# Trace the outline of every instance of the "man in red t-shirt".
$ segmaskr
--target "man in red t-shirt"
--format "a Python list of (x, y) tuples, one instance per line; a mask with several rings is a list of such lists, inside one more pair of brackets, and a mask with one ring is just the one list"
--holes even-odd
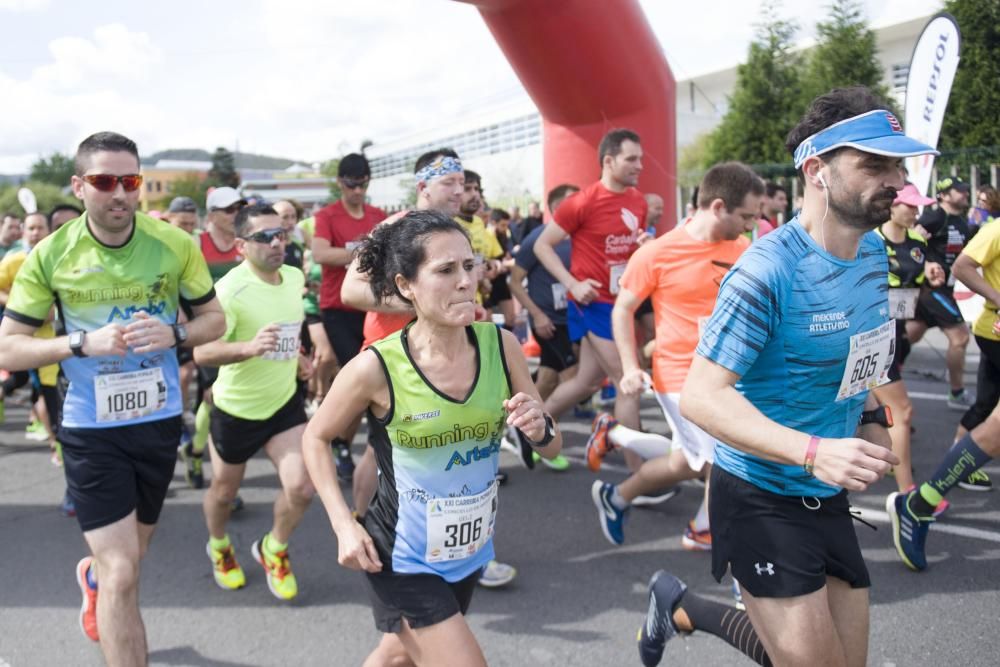
[[(596, 376), (606, 375), (616, 385), (615, 418), (629, 428), (639, 428), (639, 395), (623, 395), (618, 386), (623, 372), (612, 334), (611, 312), (628, 259), (638, 246), (638, 237), (645, 229), (648, 204), (636, 186), (642, 167), (642, 150), (638, 134), (628, 129), (615, 129), (607, 133), (599, 145), (601, 179), (565, 200), (534, 245), (537, 259), (565, 289), (568, 298), (567, 323), (571, 340), (580, 342), (580, 370), (575, 378), (560, 385), (546, 401), (546, 410), (553, 415), (559, 415), (589, 394)], [(568, 271), (559, 259), (553, 247), (568, 237), (572, 240), (571, 263)], [(641, 466), (641, 459), (626, 452), (631, 467)]]
[[(311, 246), (313, 260), (322, 266), (319, 304), (324, 328), (340, 367), (344, 366), (362, 350), (365, 313), (344, 303), (340, 295), (342, 284), (359, 242), (387, 215), (381, 209), (365, 204), (365, 197), (371, 174), (369, 162), (364, 155), (353, 153), (343, 157), (338, 164), (337, 182), (342, 194), (338, 201), (319, 210), (315, 215), (315, 230)], [(349, 449), (360, 419), (350, 431), (332, 441), (336, 459), (338, 476), (345, 481), (351, 481), (356, 468)]]
[(338, 201), (319, 210), (315, 216), (315, 233), (312, 242), (312, 259), (323, 266), (319, 302), (324, 326), (341, 368), (362, 350), (364, 319), (365, 313), (344, 304), (339, 293), (356, 248), (360, 242), (376, 225), (387, 217), (383, 210), (365, 203), (365, 197), (371, 174), (369, 163), (364, 155), (353, 153), (343, 157), (339, 162), (337, 179), (342, 195)]

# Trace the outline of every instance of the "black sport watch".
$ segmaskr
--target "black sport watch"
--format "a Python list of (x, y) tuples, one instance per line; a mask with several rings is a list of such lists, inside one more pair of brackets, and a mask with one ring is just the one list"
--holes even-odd
[(539, 441), (534, 441), (529, 438), (522, 432), (520, 435), (534, 447), (541, 447), (549, 444), (555, 437), (556, 432), (554, 423), (552, 417), (547, 414), (544, 415), (545, 425), (545, 432), (543, 438)]
[(862, 412), (859, 424), (861, 426), (868, 424), (877, 424), (889, 429), (893, 425), (893, 421), (891, 411), (889, 407), (885, 405), (881, 405), (877, 409), (869, 411)]
[(173, 346), (180, 347), (188, 340), (188, 333), (185, 325), (180, 323), (176, 323), (172, 325), (175, 342)]

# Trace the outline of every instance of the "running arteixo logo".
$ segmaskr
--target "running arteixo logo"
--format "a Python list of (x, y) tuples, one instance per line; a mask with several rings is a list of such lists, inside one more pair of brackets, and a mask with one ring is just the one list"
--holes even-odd
[(773, 563), (767, 562), (766, 566), (762, 566), (758, 561), (755, 565), (756, 572), (758, 576), (762, 576), (766, 572), (769, 576), (773, 576), (775, 574), (774, 567)]

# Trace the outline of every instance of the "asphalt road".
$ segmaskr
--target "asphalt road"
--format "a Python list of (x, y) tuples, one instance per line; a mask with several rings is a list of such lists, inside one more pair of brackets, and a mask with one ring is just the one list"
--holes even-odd
[[(576, 463), (568, 473), (523, 469), (505, 452), (501, 461), (511, 478), (503, 490), (496, 542), (499, 558), (518, 567), (519, 576), (507, 590), (477, 590), (468, 619), (491, 665), (638, 665), (634, 636), (646, 609), (645, 587), (652, 572), (663, 567), (673, 571), (699, 592), (724, 602), (730, 601), (728, 582), (716, 584), (709, 573), (709, 555), (684, 552), (679, 542), (682, 529), (697, 507), (702, 489), (692, 483), (676, 498), (656, 508), (632, 511), (624, 546), (614, 547), (603, 538), (588, 491), (595, 477), (582, 463), (588, 423), (563, 421), (567, 453)], [(204, 549), (206, 534), (198, 492), (186, 488), (180, 466), (142, 575), (141, 606), (148, 633), (152, 664), (233, 667), (255, 665), (358, 665), (378, 640), (360, 574), (337, 566), (335, 537), (317, 500), (291, 542), (292, 561), (302, 590), (294, 603), (281, 603), (269, 594), (262, 573), (249, 554), (250, 543), (267, 530), (277, 481), (268, 461), (258, 457), (251, 462), (242, 492), (248, 506), (232, 521), (230, 532), (248, 577), (248, 587), (232, 593), (216, 588)], [(884, 496), (896, 487), (890, 478), (852, 500), (879, 529), (857, 528), (873, 580), (870, 665), (997, 665), (1000, 621), (1000, 494), (957, 490), (948, 496), (953, 506), (931, 533), (928, 544), (929, 570), (918, 575), (907, 570), (895, 555), (884, 513)], [(55, 510), (63, 489), (62, 471), (49, 463), (47, 447), (23, 439), (26, 411), (8, 404), (7, 421), (0, 428), (0, 558), (6, 575), (0, 587), (0, 667), (102, 665), (99, 649), (82, 636), (76, 624), (80, 600), (72, 568), (86, 550), (75, 520), (64, 518)], [(950, 441), (960, 413), (949, 411), (944, 401), (942, 338), (935, 336), (915, 348), (904, 377), (915, 397), (914, 459), (919, 475), (930, 474)], [(707, 665), (752, 664), (713, 636), (697, 635), (670, 642), (662, 664)], [(645, 428), (660, 432), (666, 427), (653, 400), (643, 403)], [(621, 480), (626, 474), (620, 460), (611, 460), (601, 474), (607, 480)], [(968, 360), (970, 388), (978, 357), (973, 343)], [(1000, 464), (985, 468), (1000, 483)]]

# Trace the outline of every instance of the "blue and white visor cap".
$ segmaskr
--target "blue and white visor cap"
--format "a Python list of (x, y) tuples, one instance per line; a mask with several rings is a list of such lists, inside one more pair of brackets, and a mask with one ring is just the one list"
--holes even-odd
[(902, 126), (893, 114), (885, 110), (874, 110), (836, 123), (804, 140), (794, 151), (794, 164), (796, 169), (800, 168), (807, 158), (821, 155), (840, 148), (849, 147), (863, 152), (892, 157), (908, 157), (927, 154), (940, 155), (934, 148), (904, 134)]

